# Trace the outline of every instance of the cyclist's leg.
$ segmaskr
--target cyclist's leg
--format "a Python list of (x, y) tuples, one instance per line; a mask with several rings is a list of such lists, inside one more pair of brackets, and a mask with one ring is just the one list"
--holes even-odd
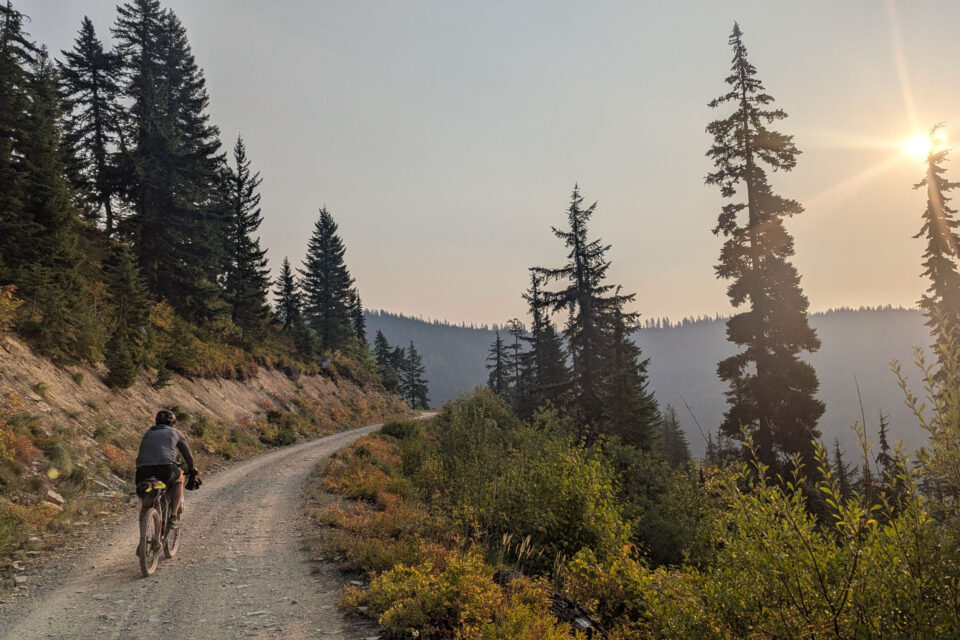
[(179, 477), (171, 483), (168, 492), (168, 502), (170, 509), (171, 518), (173, 522), (179, 522), (179, 516), (183, 509), (184, 503), (184, 488), (185, 478), (183, 473), (178, 470)]

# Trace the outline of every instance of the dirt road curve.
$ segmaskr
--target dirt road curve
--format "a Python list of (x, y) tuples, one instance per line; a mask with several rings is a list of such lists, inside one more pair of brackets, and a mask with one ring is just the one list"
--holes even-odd
[(0, 638), (14, 640), (59, 638), (138, 639), (300, 638), (351, 639), (375, 635), (375, 631), (356, 618), (345, 619), (335, 606), (341, 584), (334, 574), (311, 576), (297, 536), (297, 509), (304, 482), (313, 467), (330, 453), (378, 427), (370, 426), (268, 453), (208, 478), (199, 492), (189, 492), (184, 519), (184, 534), (177, 557), (163, 562), (151, 578), (141, 578), (134, 551), (137, 538), (135, 509), (131, 507), (130, 518), (99, 541), (90, 541), (88, 548), (63, 575), (46, 575), (49, 586), (34, 597), (23, 599), (14, 608), (0, 609)]

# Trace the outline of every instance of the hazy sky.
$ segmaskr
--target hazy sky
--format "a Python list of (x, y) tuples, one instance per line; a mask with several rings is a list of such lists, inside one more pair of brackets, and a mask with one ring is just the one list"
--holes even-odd
[[(813, 311), (844, 305), (913, 305), (926, 285), (919, 277), (922, 242), (910, 238), (919, 228), (925, 197), (910, 187), (923, 176), (922, 162), (902, 152), (906, 140), (939, 120), (960, 128), (958, 79), (960, 3), (915, 1), (695, 2), (299, 1), (176, 0), (164, 2), (180, 16), (208, 84), (212, 115), (229, 147), (241, 132), (255, 167), (262, 173), (263, 240), (275, 270), (285, 254), (299, 264), (319, 207), (325, 204), (337, 219), (347, 247), (347, 260), (367, 307), (460, 322), (496, 323), (526, 313), (520, 294), (527, 284), (527, 267), (560, 265), (565, 253), (549, 226), (563, 224), (572, 184), (579, 182), (586, 200), (599, 202), (591, 231), (613, 245), (611, 278), (638, 295), (636, 309), (646, 317), (727, 313), (726, 285), (713, 277), (721, 240), (710, 233), (722, 202), (716, 188), (704, 186), (708, 121), (717, 117), (705, 104), (725, 90), (731, 55), (727, 41), (734, 19), (740, 22), (749, 54), (768, 90), (791, 116), (779, 126), (804, 151), (794, 172), (771, 177), (778, 193), (801, 200), (807, 211), (787, 224), (796, 239), (796, 263)], [(29, 32), (54, 52), (70, 47), (85, 13), (107, 41), (116, 3), (97, 0), (21, 0), (14, 5), (30, 16)]]

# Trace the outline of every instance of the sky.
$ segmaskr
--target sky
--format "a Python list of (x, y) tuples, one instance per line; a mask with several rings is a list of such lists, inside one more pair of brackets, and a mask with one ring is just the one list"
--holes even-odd
[[(254, 167), (263, 176), (261, 238), (276, 273), (284, 256), (299, 264), (321, 205), (336, 218), (365, 307), (436, 319), (489, 325), (527, 314), (521, 294), (528, 284), (528, 267), (562, 265), (566, 251), (550, 227), (564, 225), (571, 189), (578, 183), (587, 202), (598, 201), (590, 232), (612, 245), (610, 279), (637, 295), (635, 309), (646, 318), (730, 313), (725, 286), (713, 274), (722, 240), (711, 233), (723, 201), (716, 187), (705, 186), (708, 121), (727, 114), (706, 104), (725, 91), (732, 53), (727, 41), (734, 21), (740, 22), (749, 56), (766, 88), (790, 117), (777, 125), (803, 152), (794, 171), (770, 176), (777, 193), (799, 200), (807, 211), (786, 223), (796, 242), (795, 262), (812, 309), (885, 304), (914, 306), (927, 284), (920, 278), (923, 242), (911, 238), (919, 230), (926, 197), (911, 187), (923, 177), (923, 161), (904, 152), (907, 140), (945, 120), (948, 138), (960, 136), (960, 92), (954, 77), (960, 42), (955, 36), (960, 3), (892, 0), (777, 2), (762, 1), (586, 2), (515, 0), (457, 1), (170, 0), (163, 3), (179, 15), (207, 81), (211, 115), (227, 148), (242, 134)], [(116, 4), (99, 0), (19, 0), (15, 6), (32, 18), (26, 29), (54, 54), (71, 46), (85, 14), (108, 42)], [(948, 163), (948, 177), (960, 180), (960, 174)]]

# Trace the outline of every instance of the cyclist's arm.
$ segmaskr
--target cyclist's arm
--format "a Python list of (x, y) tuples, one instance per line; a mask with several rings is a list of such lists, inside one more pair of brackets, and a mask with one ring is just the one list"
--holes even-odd
[(183, 457), (189, 471), (195, 469), (193, 457), (185, 436), (181, 433), (176, 446), (178, 450)]

